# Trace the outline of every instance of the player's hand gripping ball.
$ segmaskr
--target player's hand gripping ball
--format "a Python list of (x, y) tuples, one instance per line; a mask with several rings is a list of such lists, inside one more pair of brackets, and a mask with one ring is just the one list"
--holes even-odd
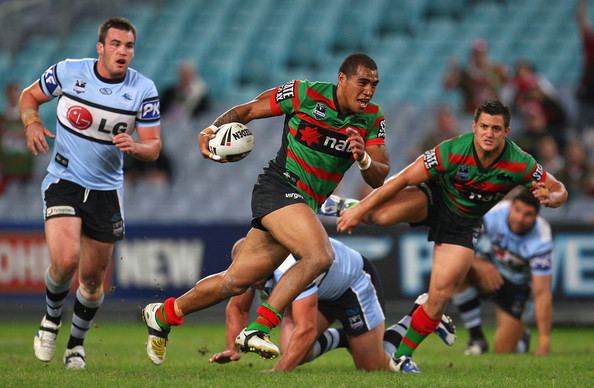
[(254, 137), (250, 129), (241, 123), (235, 122), (221, 125), (218, 129), (214, 137), (209, 141), (208, 146), (210, 152), (219, 156), (229, 162), (236, 162), (246, 157), (251, 151), (254, 145)]

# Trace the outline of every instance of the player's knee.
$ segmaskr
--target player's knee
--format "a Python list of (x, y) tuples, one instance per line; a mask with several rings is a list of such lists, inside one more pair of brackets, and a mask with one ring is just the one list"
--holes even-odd
[(247, 290), (252, 284), (248, 281), (244, 279), (239, 279), (231, 275), (223, 274), (221, 281), (220, 291), (225, 297), (229, 297), (241, 294)]

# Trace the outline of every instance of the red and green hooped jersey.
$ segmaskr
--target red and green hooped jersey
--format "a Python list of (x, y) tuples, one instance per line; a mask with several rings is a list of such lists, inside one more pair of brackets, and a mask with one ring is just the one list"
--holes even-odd
[(463, 217), (472, 218), (480, 218), (512, 189), (520, 184), (530, 188), (533, 181), (545, 181), (547, 172), (536, 161), (533, 157), (522, 150), (513, 142), (507, 139), (503, 152), (500, 156), (492, 165), (484, 167), (480, 163), (473, 144), (474, 136), (472, 132), (442, 142), (433, 149), (425, 152), (423, 156), (426, 172), (432, 178), (437, 178), (441, 193), (440, 200), (450, 211)]
[(340, 114), (336, 95), (336, 86), (331, 83), (293, 80), (276, 88), (270, 99), (272, 113), (286, 115), (281, 147), (271, 165), (279, 170), (305, 199), (315, 211), (334, 190), (354, 161), (347, 142), (346, 128), (352, 128), (358, 131), (365, 140), (366, 145), (383, 145), (385, 137), (385, 122), (383, 112), (378, 105), (370, 102), (364, 113), (345, 116)]

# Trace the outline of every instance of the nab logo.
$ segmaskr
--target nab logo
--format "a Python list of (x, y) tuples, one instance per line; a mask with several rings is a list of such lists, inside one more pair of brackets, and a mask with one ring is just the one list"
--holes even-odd
[(160, 104), (159, 100), (151, 100), (153, 101), (148, 101), (142, 104), (141, 107), (141, 119), (147, 119), (152, 120), (160, 118)]
[(86, 130), (91, 126), (93, 122), (93, 118), (91, 113), (85, 108), (81, 106), (72, 106), (67, 110), (66, 116), (68, 120), (72, 126), (79, 130)]

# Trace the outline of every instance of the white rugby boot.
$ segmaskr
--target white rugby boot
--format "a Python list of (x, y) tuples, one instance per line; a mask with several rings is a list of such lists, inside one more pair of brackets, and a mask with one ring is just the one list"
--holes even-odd
[(44, 362), (48, 362), (52, 360), (55, 354), (56, 348), (56, 341), (61, 322), (58, 326), (53, 322), (47, 319), (45, 315), (43, 316), (40, 326), (34, 338), (34, 353), (37, 359)]

